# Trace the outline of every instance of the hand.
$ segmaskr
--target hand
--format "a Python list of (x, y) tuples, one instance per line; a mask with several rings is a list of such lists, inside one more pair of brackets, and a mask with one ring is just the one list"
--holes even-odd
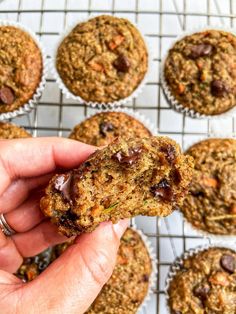
[(0, 231), (0, 304), (1, 314), (56, 313), (84, 313), (96, 297), (103, 286), (110, 277), (114, 267), (120, 238), (127, 227), (127, 220), (114, 225), (108, 222), (102, 224), (92, 233), (82, 235), (75, 240), (75, 244), (71, 246), (38, 277), (33, 281), (26, 284), (13, 275), (22, 263), (24, 257), (36, 255), (48, 247), (68, 240), (63, 236), (58, 234), (55, 227), (40, 212), (39, 203), (44, 187), (57, 168), (72, 168), (77, 166), (91, 154), (96, 149), (91, 146), (67, 139), (53, 138), (36, 138), (38, 139), (4, 140), (0, 141), (0, 212), (4, 213), (7, 223), (18, 233), (8, 238)]

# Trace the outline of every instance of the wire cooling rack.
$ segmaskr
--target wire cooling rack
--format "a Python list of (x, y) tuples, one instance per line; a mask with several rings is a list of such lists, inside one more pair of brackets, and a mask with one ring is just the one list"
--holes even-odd
[[(146, 84), (142, 94), (135, 100), (127, 104), (127, 107), (137, 110), (148, 117), (156, 126), (159, 134), (170, 136), (179, 142), (184, 149), (193, 142), (209, 136), (213, 133), (219, 134), (223, 129), (224, 134), (235, 135), (235, 119), (228, 118), (224, 120), (195, 120), (175, 112), (170, 108), (163, 95), (160, 80), (160, 64), (163, 56), (177, 35), (183, 32), (199, 26), (212, 25), (234, 27), (236, 8), (236, 0), (197, 0), (64, 0), (4, 0), (0, 5), (0, 18), (19, 21), (30, 27), (41, 39), (45, 47), (49, 58), (53, 47), (60, 33), (69, 25), (81, 19), (87, 18), (91, 14), (99, 14), (106, 13), (125, 17), (136, 23), (146, 36), (154, 51), (149, 81)], [(170, 264), (186, 249), (209, 242), (200, 237), (186, 227), (179, 213), (176, 212), (166, 219), (139, 217), (135, 219), (137, 226), (143, 230), (149, 238), (156, 251), (158, 262), (157, 266), (159, 274), (157, 280), (156, 288), (146, 309), (141, 313), (152, 314), (163, 314), (168, 313), (165, 304), (164, 287), (166, 275)], [(95, 111), (83, 105), (64, 99), (54, 80), (49, 73), (45, 90), (41, 99), (36, 109), (32, 111), (30, 115), (18, 118), (13, 121), (23, 126), (31, 131), (34, 136), (67, 136), (73, 126)]]

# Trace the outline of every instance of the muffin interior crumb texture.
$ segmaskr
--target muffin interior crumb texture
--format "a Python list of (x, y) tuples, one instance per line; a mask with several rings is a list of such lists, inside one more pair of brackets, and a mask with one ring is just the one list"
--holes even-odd
[(113, 102), (128, 97), (135, 90), (143, 79), (147, 69), (147, 63), (148, 53), (143, 38), (135, 26), (131, 24), (128, 20), (111, 16), (102, 15), (79, 24), (64, 38), (58, 49), (56, 59), (56, 68), (62, 80), (69, 90), (75, 95), (79, 96), (86, 101), (105, 103)]
[(106, 145), (110, 143), (118, 137), (125, 138), (143, 138), (147, 137), (151, 135), (150, 131), (140, 122), (131, 116), (125, 113), (121, 112), (101, 112), (85, 120), (79, 124), (75, 126), (71, 133), (69, 137), (76, 140), (92, 145), (97, 146), (102, 146)]
[(138, 215), (159, 216), (166, 216), (182, 203), (184, 197), (188, 191), (188, 187), (191, 179), (193, 163), (191, 157), (182, 155), (179, 147), (173, 140), (163, 137), (150, 137), (145, 139), (130, 139), (126, 141), (121, 139), (114, 142), (103, 149), (97, 151), (77, 169), (64, 174), (60, 174), (53, 177), (46, 190), (46, 194), (41, 201), (41, 208), (45, 215), (52, 218), (52, 222), (58, 225), (60, 232), (68, 236), (92, 231), (100, 222), (110, 220), (115, 223), (122, 218), (127, 218)]
[(25, 130), (25, 129), (18, 126), (17, 125), (5, 122), (0, 122), (0, 139), (10, 139), (25, 138), (32, 137), (32, 135)]
[(192, 181), (190, 187), (190, 192), (185, 199), (181, 210), (188, 221), (197, 228), (213, 234), (230, 235), (236, 235), (236, 139), (210, 139), (202, 141), (192, 146), (186, 153), (195, 159), (195, 166)]
[(210, 115), (216, 115), (227, 111), (236, 105), (236, 71), (235, 67), (236, 61), (236, 36), (228, 32), (215, 30), (208, 30), (202, 32), (196, 33), (185, 37), (176, 43), (170, 50), (165, 63), (164, 73), (167, 84), (173, 96), (181, 105), (201, 114)]
[(182, 264), (180, 270), (178, 270), (171, 281), (168, 289), (169, 303), (171, 314), (219, 314), (236, 314), (236, 253), (232, 250), (224, 248), (210, 248), (185, 259)]
[(0, 113), (4, 113), (14, 111), (28, 102), (34, 94), (40, 82), (42, 73), (42, 56), (39, 48), (35, 42), (28, 33), (18, 28), (11, 26), (0, 26)]

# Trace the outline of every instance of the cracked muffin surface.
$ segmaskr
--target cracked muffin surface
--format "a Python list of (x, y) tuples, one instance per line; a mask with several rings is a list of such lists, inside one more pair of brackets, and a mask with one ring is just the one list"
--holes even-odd
[(13, 111), (19, 108), (28, 102), (33, 96), (41, 80), (42, 72), (42, 56), (39, 48), (31, 36), (24, 31), (16, 27), (10, 26), (0, 26), (0, 101), (0, 113), (4, 113)]
[(223, 113), (234, 107), (236, 104), (236, 36), (228, 32), (210, 29), (202, 32), (192, 34), (181, 39), (170, 49), (164, 67), (164, 73), (165, 79), (173, 97), (183, 106), (201, 114), (210, 115), (215, 115)]
[(194, 158), (195, 164), (192, 181), (190, 185), (190, 192), (186, 197), (181, 209), (185, 217), (194, 227), (213, 234), (232, 235), (236, 234), (236, 139), (212, 138), (200, 142), (190, 147), (186, 153)]
[(110, 143), (118, 137), (125, 138), (143, 138), (151, 136), (151, 132), (139, 121), (131, 116), (125, 113), (121, 112), (101, 112), (83, 121), (79, 124), (75, 126), (70, 135), (69, 138), (77, 140), (91, 145), (98, 146), (102, 146), (106, 145)]
[(105, 103), (113, 102), (128, 97), (136, 89), (143, 79), (147, 71), (147, 63), (148, 55), (146, 46), (140, 33), (134, 25), (125, 19), (107, 15), (103, 15), (91, 19), (86, 22), (78, 24), (63, 40), (58, 49), (56, 59), (56, 68), (62, 80), (68, 89), (75, 95), (79, 96), (86, 101)]
[(226, 248), (217, 247), (207, 249), (184, 259), (182, 264), (173, 277), (170, 282), (168, 290), (168, 302), (171, 314), (203, 314), (207, 313), (216, 314), (232, 314), (236, 313), (236, 252)]
[(100, 222), (110, 220), (114, 223), (123, 218), (127, 218), (139, 215), (158, 216), (166, 216), (182, 203), (183, 199), (187, 193), (192, 174), (193, 161), (191, 157), (182, 155), (179, 147), (174, 140), (163, 137), (151, 137), (144, 139), (129, 139), (128, 141), (121, 139), (115, 141), (103, 149), (98, 150), (76, 169), (63, 174), (58, 174), (52, 178), (40, 203), (41, 209), (46, 216), (51, 218), (51, 221), (57, 225), (60, 232), (68, 236), (93, 231)]

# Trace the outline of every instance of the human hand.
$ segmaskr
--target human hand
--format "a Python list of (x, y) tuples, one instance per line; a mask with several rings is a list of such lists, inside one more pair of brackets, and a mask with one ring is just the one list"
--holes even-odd
[(86, 311), (110, 276), (115, 265), (116, 255), (119, 245), (119, 240), (127, 226), (127, 220), (114, 225), (108, 222), (102, 224), (92, 233), (82, 235), (75, 240), (75, 244), (72, 245), (38, 277), (33, 281), (26, 284), (12, 274), (18, 269), (25, 257), (36, 255), (48, 247), (66, 241), (65, 237), (56, 233), (56, 227), (46, 220), (39, 208), (39, 202), (42, 195), (42, 189), (57, 168), (74, 168), (96, 150), (91, 146), (67, 139), (53, 138), (36, 138), (38, 139), (6, 140), (0, 141), (0, 212), (4, 214), (7, 222), (17, 233), (8, 238), (0, 231), (0, 306), (2, 314), (21, 313), (25, 314), (32, 313), (72, 313), (80, 314)]

